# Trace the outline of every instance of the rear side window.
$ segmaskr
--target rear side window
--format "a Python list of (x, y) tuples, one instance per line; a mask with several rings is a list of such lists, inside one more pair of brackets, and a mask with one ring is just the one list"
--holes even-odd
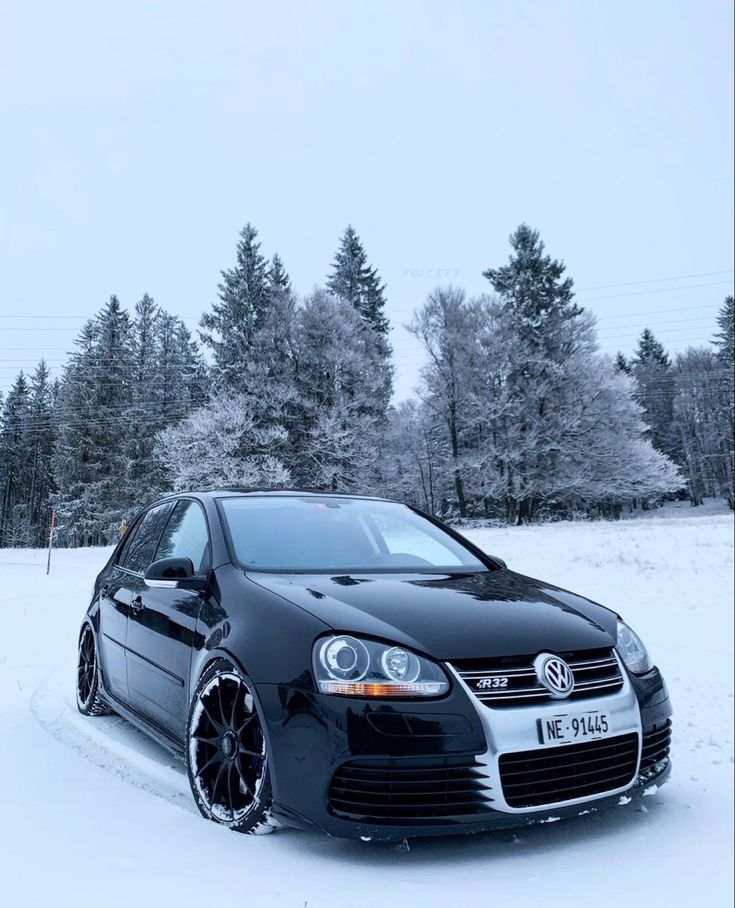
[(185, 557), (191, 560), (196, 573), (202, 573), (207, 569), (209, 558), (209, 536), (204, 512), (199, 504), (193, 501), (179, 500), (166, 526), (155, 554), (155, 560), (173, 557)]
[(147, 568), (152, 562), (165, 524), (174, 506), (172, 502), (152, 507), (136, 525), (123, 551), (119, 564), (126, 569), (140, 573), (144, 573)]

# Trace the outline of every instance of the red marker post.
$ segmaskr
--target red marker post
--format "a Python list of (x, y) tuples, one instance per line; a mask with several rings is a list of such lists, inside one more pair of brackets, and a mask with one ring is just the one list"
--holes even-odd
[(51, 521), (50, 525), (49, 534), (49, 543), (46, 574), (48, 575), (50, 571), (51, 550), (52, 548), (53, 533), (56, 527), (56, 513), (55, 509), (52, 509)]

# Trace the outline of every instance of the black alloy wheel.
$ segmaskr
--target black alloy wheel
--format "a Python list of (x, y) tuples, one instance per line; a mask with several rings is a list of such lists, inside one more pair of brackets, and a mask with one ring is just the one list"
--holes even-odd
[(111, 711), (107, 705), (98, 695), (99, 688), (96, 643), (93, 630), (90, 624), (85, 622), (80, 634), (78, 656), (76, 684), (76, 700), (78, 709), (83, 715), (96, 716), (109, 714)]
[(228, 663), (220, 662), (205, 672), (195, 691), (190, 710), (187, 734), (187, 762), (189, 779), (194, 797), (203, 816), (239, 832), (261, 834), (273, 831), (278, 825), (270, 813), (272, 799), (268, 766), (266, 742), (252, 692), (244, 677)]

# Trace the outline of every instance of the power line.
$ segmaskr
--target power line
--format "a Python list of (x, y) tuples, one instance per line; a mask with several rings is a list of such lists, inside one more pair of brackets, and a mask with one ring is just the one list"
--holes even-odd
[[(660, 278), (583, 288), (576, 290), (577, 294), (595, 291), (601, 289), (612, 289), (629, 286), (637, 286), (668, 281), (689, 279), (699, 277), (714, 276), (733, 273), (733, 268), (725, 270), (684, 275), (665, 278)], [(628, 293), (585, 298), (579, 301), (583, 303), (600, 300), (669, 292), (713, 286), (718, 286), (731, 283), (731, 279), (720, 281), (684, 285), (676, 287), (666, 287)], [(32, 319), (57, 320), (61, 319), (80, 320), (92, 320), (97, 314), (87, 315), (25, 313), (21, 314), (0, 314), (1, 319)], [(182, 321), (199, 323), (201, 316), (178, 316), (174, 316)], [(410, 312), (414, 309), (405, 308), (391, 310), (395, 313)], [(76, 330), (71, 328), (45, 329), (43, 330)], [(3, 330), (15, 330), (11, 328)]]
[(707, 317), (717, 316), (720, 308), (719, 304), (712, 303), (695, 306), (689, 306), (664, 309), (622, 313), (617, 313), (613, 315), (596, 316), (598, 322), (607, 321), (613, 319), (631, 317), (640, 317), (650, 315), (669, 314), (673, 312), (678, 312), (699, 311), (705, 309), (711, 310)]
[(601, 285), (585, 288), (579, 288), (577, 292), (581, 293), (605, 289), (612, 289), (620, 287), (641, 285), (653, 283), (661, 283), (666, 281), (683, 280), (687, 280), (695, 278), (714, 276), (733, 273), (733, 269), (726, 269), (726, 270), (676, 276), (638, 281), (633, 281), (607, 285)]
[(637, 291), (629, 293), (592, 297), (588, 297), (579, 301), (585, 304), (592, 301), (610, 299), (617, 299), (627, 297), (653, 294), (670, 292), (714, 286), (718, 286), (731, 283), (730, 279), (725, 281), (721, 281), (666, 288), (660, 288), (642, 291)]
[[(77, 408), (70, 405), (63, 405), (56, 407), (51, 415), (36, 416), (28, 415), (22, 421), (31, 428), (38, 430), (53, 428), (76, 429), (90, 427), (105, 428), (110, 424), (116, 424), (124, 412), (133, 411), (135, 407), (151, 404), (160, 404), (160, 399), (150, 398), (122, 404), (98, 404), (90, 407), (90, 411), (100, 413), (92, 419), (79, 415)], [(727, 369), (680, 371), (673, 367), (668, 375), (645, 380), (641, 389), (635, 393), (646, 399), (664, 398), (670, 395), (655, 386), (671, 383), (673, 394), (677, 389), (677, 382), (704, 378), (719, 382), (723, 378), (731, 378), (732, 372)], [(187, 408), (186, 412), (166, 415), (156, 414), (151, 416), (151, 422), (158, 423), (185, 419), (194, 407), (205, 403), (210, 399), (206, 396), (199, 396), (171, 404)], [(65, 421), (66, 414), (73, 414), (75, 419)]]

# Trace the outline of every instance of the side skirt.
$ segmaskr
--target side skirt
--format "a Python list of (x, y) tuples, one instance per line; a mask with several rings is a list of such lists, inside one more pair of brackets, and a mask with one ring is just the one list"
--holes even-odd
[(101, 696), (113, 711), (119, 715), (139, 730), (154, 740), (160, 745), (171, 752), (178, 758), (183, 761), (185, 757), (185, 744), (139, 714), (129, 706), (123, 704), (106, 691), (100, 692)]

